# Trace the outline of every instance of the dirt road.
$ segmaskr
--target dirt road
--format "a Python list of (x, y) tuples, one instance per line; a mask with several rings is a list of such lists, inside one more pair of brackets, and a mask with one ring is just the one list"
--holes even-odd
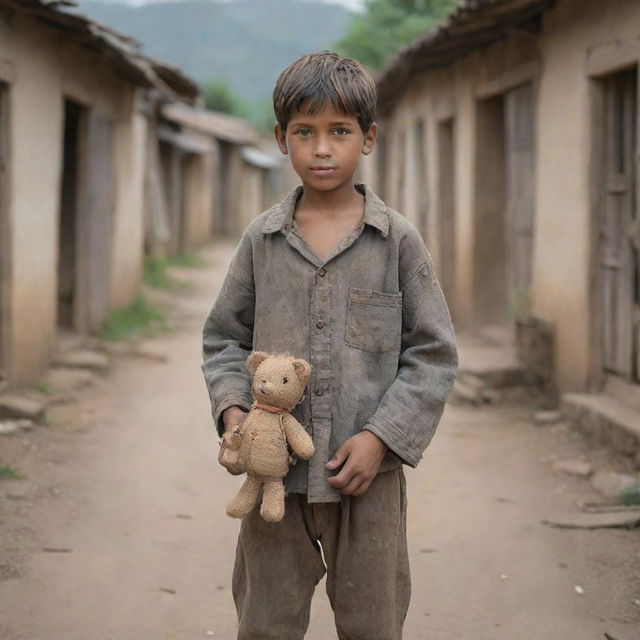
[[(169, 362), (116, 358), (110, 374), (72, 403), (53, 409), (48, 425), (22, 435), (0, 437), (1, 463), (18, 467), (24, 479), (0, 481), (0, 638), (7, 640), (191, 640), (210, 637), (226, 640), (235, 639), (235, 619), (230, 583), (238, 523), (226, 517), (223, 509), (242, 480), (227, 475), (216, 466), (217, 443), (209, 416), (208, 401), (199, 368), (201, 327), (231, 253), (227, 246), (208, 252), (210, 267), (179, 274), (195, 282), (192, 295), (175, 297), (175, 313), (182, 329), (158, 340)], [(594, 449), (562, 425), (533, 427), (527, 409), (448, 407), (443, 423), (420, 468), (408, 471), (413, 597), (404, 635), (407, 640), (581, 640), (610, 637), (619, 640), (640, 639), (640, 532), (623, 530), (562, 530), (545, 527), (540, 520), (555, 513), (577, 511), (578, 503), (598, 499), (586, 480), (553, 472), (553, 459), (584, 457), (602, 468), (619, 464), (603, 450)], [(330, 609), (321, 583), (313, 607), (308, 640), (335, 639)]]

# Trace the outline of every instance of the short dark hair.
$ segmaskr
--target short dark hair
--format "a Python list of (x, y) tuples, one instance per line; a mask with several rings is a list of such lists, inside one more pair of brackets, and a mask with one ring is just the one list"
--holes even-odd
[(276, 82), (273, 94), (274, 111), (280, 127), (285, 131), (292, 112), (300, 109), (303, 103), (308, 100), (308, 112), (313, 114), (323, 109), (329, 100), (338, 111), (357, 117), (363, 133), (368, 132), (375, 118), (377, 95), (375, 81), (369, 72), (358, 62), (329, 51), (322, 51), (304, 56), (298, 59), (282, 71)]

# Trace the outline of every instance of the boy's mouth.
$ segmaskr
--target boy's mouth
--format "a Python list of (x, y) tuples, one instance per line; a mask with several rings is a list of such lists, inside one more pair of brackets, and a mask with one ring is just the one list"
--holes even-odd
[(336, 167), (330, 166), (311, 166), (311, 170), (315, 175), (322, 176), (329, 175), (336, 171)]

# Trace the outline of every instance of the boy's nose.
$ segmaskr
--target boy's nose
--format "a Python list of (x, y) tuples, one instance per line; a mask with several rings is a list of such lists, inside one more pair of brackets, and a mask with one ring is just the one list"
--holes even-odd
[(327, 157), (331, 155), (330, 144), (329, 146), (329, 141), (324, 138), (320, 137), (317, 141), (314, 151), (315, 156), (320, 157)]

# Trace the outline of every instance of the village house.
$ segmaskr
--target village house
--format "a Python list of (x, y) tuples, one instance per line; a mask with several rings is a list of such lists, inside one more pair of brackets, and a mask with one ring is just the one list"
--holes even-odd
[(141, 106), (142, 91), (160, 84), (152, 66), (137, 54), (137, 44), (82, 17), (60, 11), (60, 3), (37, 0), (0, 0), (0, 108), (2, 164), (2, 204), (0, 222), (2, 297), (0, 303), (0, 370), (2, 379), (16, 386), (33, 381), (51, 359), (60, 330), (97, 331), (111, 310), (129, 304), (139, 289), (142, 271), (146, 118)]
[[(209, 237), (214, 236), (239, 237), (252, 218), (272, 204), (279, 193), (279, 177), (281, 163), (276, 155), (260, 148), (262, 143), (256, 129), (245, 120), (230, 115), (205, 110), (178, 103), (166, 103), (161, 111), (164, 135), (182, 136), (192, 144), (205, 143), (206, 149), (202, 149), (202, 161), (211, 189), (206, 216), (200, 215), (200, 222), (191, 227), (207, 231)], [(168, 187), (175, 192), (179, 187), (167, 180)], [(195, 246), (191, 241), (185, 248)], [(166, 166), (166, 159), (160, 163)]]
[(247, 122), (202, 110), (200, 88), (179, 70), (141, 54), (138, 42), (66, 9), (74, 2), (47, 0), (0, 0), (0, 389), (33, 383), (51, 361), (64, 336), (98, 334), (110, 312), (128, 306), (140, 291), (145, 252), (174, 255), (203, 245), (217, 235), (239, 233), (249, 215), (264, 209), (272, 197), (273, 158), (253, 147), (258, 136)]
[(568, 416), (626, 453), (638, 455), (640, 443), (640, 231), (638, 163), (638, 67), (640, 60), (640, 2), (617, 0), (468, 0), (461, 2), (442, 26), (417, 38), (392, 59), (379, 77), (381, 136), (378, 151), (364, 172), (390, 204), (406, 214), (422, 232), (431, 251), (458, 330), (499, 327), (516, 336), (522, 358), (534, 362), (546, 348), (545, 368)]
[[(110, 311), (128, 306), (139, 292), (142, 279), (145, 243), (154, 219), (154, 204), (159, 198), (173, 216), (165, 220), (174, 253), (211, 240), (213, 198), (209, 167), (200, 162), (201, 154), (211, 146), (208, 138), (197, 141), (156, 125), (164, 104), (179, 101), (189, 110), (200, 102), (200, 88), (177, 69), (142, 55), (137, 42), (89, 19), (63, 10), (74, 3), (43, 0), (0, 0), (0, 386), (18, 387), (34, 381), (51, 361), (63, 335), (98, 333)], [(168, 150), (179, 148), (177, 167), (185, 176), (179, 195), (164, 190), (162, 181), (153, 192), (153, 155), (149, 151), (165, 145)], [(165, 170), (170, 174), (175, 167), (167, 161)]]

